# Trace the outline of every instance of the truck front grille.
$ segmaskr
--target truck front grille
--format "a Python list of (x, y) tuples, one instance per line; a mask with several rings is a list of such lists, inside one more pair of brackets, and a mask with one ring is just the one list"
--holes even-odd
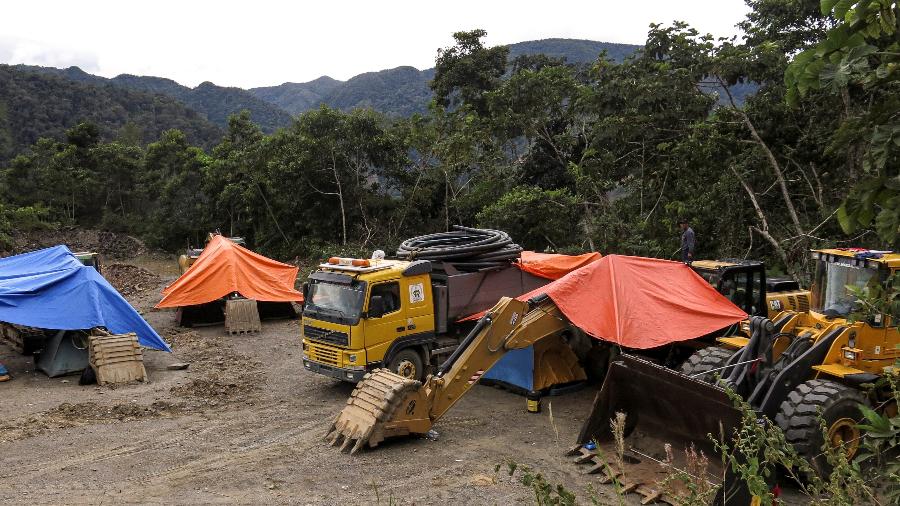
[(304, 335), (307, 339), (326, 343), (338, 346), (345, 347), (349, 347), (349, 337), (347, 333), (335, 331), (332, 331), (308, 325), (304, 325)]
[(309, 343), (307, 354), (310, 359), (316, 362), (330, 365), (336, 367), (340, 367), (340, 350), (321, 345), (314, 343)]

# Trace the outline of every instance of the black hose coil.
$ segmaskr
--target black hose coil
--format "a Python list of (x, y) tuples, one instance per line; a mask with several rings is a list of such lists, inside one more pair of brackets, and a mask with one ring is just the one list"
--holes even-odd
[(519, 258), (522, 248), (513, 242), (507, 233), (498, 230), (472, 228), (454, 225), (455, 230), (410, 238), (402, 242), (397, 251), (397, 258), (412, 260), (444, 261), (462, 270), (474, 270), (495, 267), (502, 267)]

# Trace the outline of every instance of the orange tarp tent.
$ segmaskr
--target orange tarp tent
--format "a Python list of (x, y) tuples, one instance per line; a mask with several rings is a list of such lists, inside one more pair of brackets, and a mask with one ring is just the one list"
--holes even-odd
[(578, 255), (567, 255), (559, 254), (541, 253), (530, 251), (522, 251), (519, 262), (515, 264), (519, 268), (524, 271), (539, 277), (554, 280), (558, 279), (572, 271), (594, 262), (601, 258), (601, 254), (595, 252)]
[(156, 308), (169, 308), (198, 305), (214, 301), (236, 292), (246, 298), (264, 302), (302, 302), (304, 296), (293, 287), (299, 271), (298, 267), (278, 262), (253, 252), (232, 242), (223, 236), (216, 235), (207, 245), (199, 257), (189, 269), (174, 282), (163, 290), (163, 297)]
[(747, 318), (747, 314), (742, 311), (684, 263), (657, 259), (617, 255), (608, 255), (557, 280), (516, 298), (523, 301), (542, 294), (547, 294), (573, 324), (595, 338), (615, 343), (627, 348), (646, 349), (695, 338), (722, 329)]

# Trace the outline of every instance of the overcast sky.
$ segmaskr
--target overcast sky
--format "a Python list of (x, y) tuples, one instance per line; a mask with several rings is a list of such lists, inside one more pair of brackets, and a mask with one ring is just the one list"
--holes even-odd
[(738, 33), (734, 25), (748, 12), (743, 0), (541, 0), (494, 1), (490, 0), (401, 1), (381, 0), (357, 1), (278, 2), (266, 0), (240, 1), (61, 1), (29, 0), (4, 3), (0, 20), (0, 63), (21, 63), (59, 67), (78, 66), (88, 72), (108, 77), (124, 73), (167, 77), (192, 87), (206, 80), (225, 86), (253, 87), (308, 81), (324, 75), (343, 80), (361, 73), (410, 64), (421, 69), (433, 67), (437, 48), (453, 45), (452, 32), (482, 27), (488, 31), (487, 44), (492, 45), (558, 37), (641, 44), (651, 22), (686, 21), (700, 31), (723, 37)]

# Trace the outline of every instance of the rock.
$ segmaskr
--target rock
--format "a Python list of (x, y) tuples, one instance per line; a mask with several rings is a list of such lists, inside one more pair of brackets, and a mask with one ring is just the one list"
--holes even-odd
[(186, 362), (180, 362), (178, 363), (174, 363), (167, 365), (167, 369), (170, 370), (184, 370), (188, 368), (190, 364)]

